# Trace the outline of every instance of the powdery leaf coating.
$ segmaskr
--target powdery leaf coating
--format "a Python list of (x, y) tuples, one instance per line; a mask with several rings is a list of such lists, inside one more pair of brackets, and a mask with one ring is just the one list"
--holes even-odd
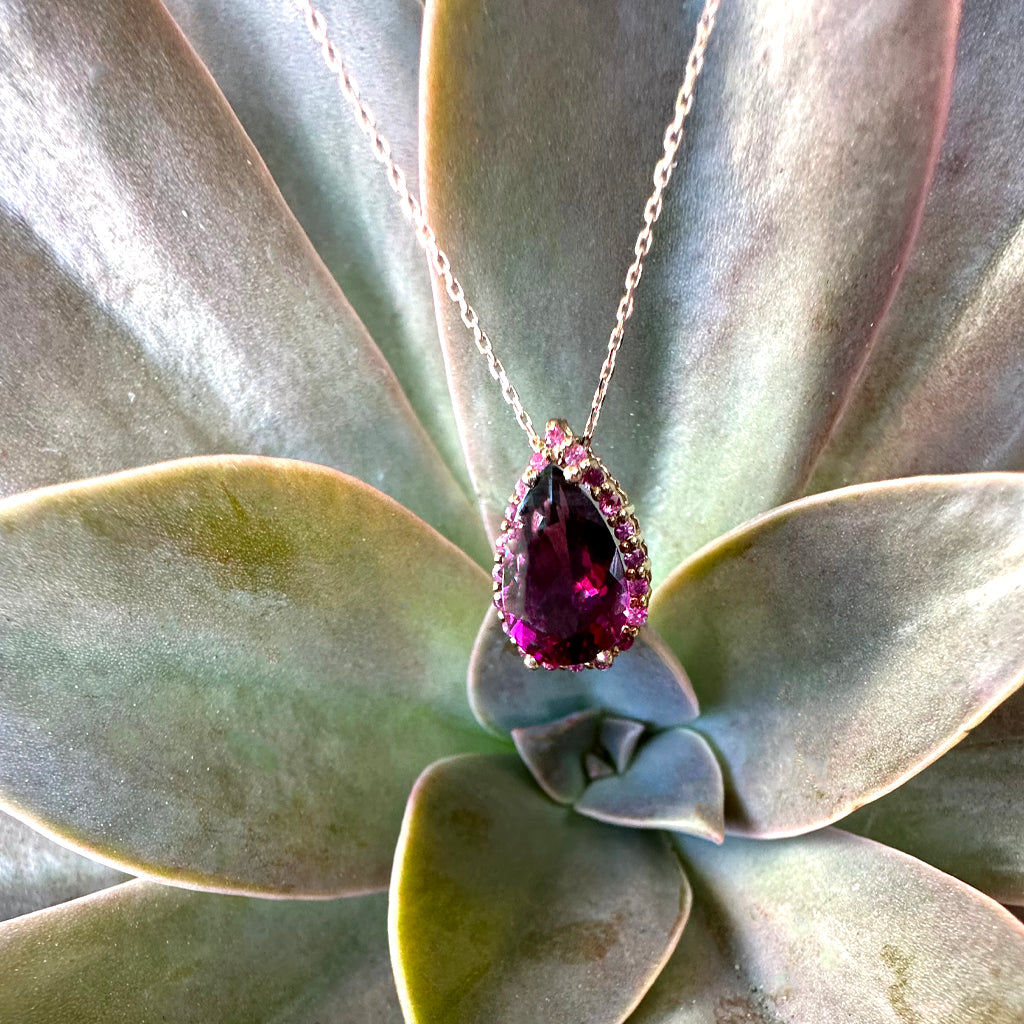
[(310, 464), (249, 457), (223, 457), (182, 461), (31, 493), (0, 503), (0, 750), (0, 803), (58, 833), (65, 841), (126, 869), (201, 888), (303, 895), (352, 893), (386, 886), (407, 793), (423, 766), (449, 753), (500, 748), (472, 720), (463, 691), (469, 648), (489, 588), (484, 570), (405, 509), (353, 478)]
[(0, 989), (0, 1020), (29, 1024), (138, 1024), (142, 1021), (201, 1021), (222, 1024), (317, 1024), (340, 1019), (347, 1024), (403, 1024), (387, 956), (384, 895), (320, 902), (262, 900), (189, 892), (144, 881), (133, 881), (58, 907), (0, 925), (0, 961), (4, 966), (4, 982)]
[(1024, 59), (1024, 5), (998, 0), (973, 0), (963, 5), (953, 96), (949, 121), (923, 221), (902, 285), (884, 322), (866, 370), (810, 483), (814, 491), (860, 481), (918, 474), (1024, 469), (1024, 274), (1024, 177), (1019, 170), (1019, 155), (1024, 148), (1024, 97), (1019, 69)]
[(798, 833), (826, 824), (894, 787), (948, 749), (1023, 681), (1024, 655), (1024, 475), (991, 475), (921, 478), (861, 486), (806, 499), (773, 511), (708, 546), (685, 564), (653, 595), (651, 618), (689, 670), (703, 710), (697, 725), (720, 756), (726, 781), (726, 829), (763, 837)]
[(729, 837), (720, 849), (684, 836), (678, 840), (694, 890), (694, 905), (683, 940), (629, 1024), (777, 1024), (815, 1024), (846, 1020), (860, 1024), (1018, 1024), (1024, 1017), (1024, 926), (990, 899), (913, 858), (833, 828), (812, 835), (767, 843)]
[(1024, 777), (1024, 690), (1018, 690), (948, 753), (893, 792), (842, 819), (842, 827), (877, 840), (918, 857), (971, 884), (1000, 902), (1024, 905), (1024, 802), (1021, 798), (1021, 781)]
[(622, 829), (588, 820), (546, 798), (515, 758), (470, 756), (450, 759), (431, 766), (418, 781), (410, 799), (395, 860), (389, 907), (392, 952), (398, 988), (408, 1024), (563, 1024), (567, 1021), (615, 1024), (625, 1019), (659, 972), (677, 942), (690, 906), (689, 887), (665, 834)]

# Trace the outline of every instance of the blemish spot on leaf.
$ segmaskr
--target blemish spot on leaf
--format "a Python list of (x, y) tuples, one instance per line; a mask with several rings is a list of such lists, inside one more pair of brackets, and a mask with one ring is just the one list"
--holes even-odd
[(740, 995), (721, 997), (714, 1006), (714, 1024), (781, 1024), (783, 1019), (770, 1008), (763, 999), (753, 996)]
[(486, 841), (490, 833), (492, 824), (491, 820), (487, 815), (469, 808), (454, 808), (448, 816), (448, 822), (454, 835), (462, 841), (475, 845), (479, 845)]
[(562, 963), (573, 964), (595, 962), (603, 959), (619, 941), (621, 922), (618, 915), (610, 921), (586, 920), (566, 923), (549, 932), (529, 932), (524, 939), (524, 954), (535, 961), (556, 960)]
[(887, 993), (889, 1002), (900, 1021), (904, 1024), (920, 1024), (922, 1018), (907, 1002), (908, 974), (913, 961), (911, 956), (892, 944), (887, 944), (882, 947), (881, 956), (884, 963), (893, 972), (895, 979)]
[(149, 551), (170, 547), (190, 558), (198, 559), (214, 571), (223, 587), (257, 593), (272, 591), (300, 598), (302, 587), (296, 585), (297, 547), (295, 541), (271, 516), (248, 510), (243, 502), (223, 484), (223, 498), (217, 501), (210, 494), (186, 509), (174, 501), (155, 500), (145, 506), (123, 503), (116, 509), (88, 506), (80, 510), (82, 524), (95, 536), (123, 545)]

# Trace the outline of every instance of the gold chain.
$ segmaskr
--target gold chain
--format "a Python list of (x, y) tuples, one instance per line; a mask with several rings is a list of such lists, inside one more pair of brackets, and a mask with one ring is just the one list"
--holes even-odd
[[(361, 128), (369, 139), (376, 159), (385, 167), (388, 182), (398, 197), (402, 209), (413, 225), (416, 237), (445, 288), (445, 292), (458, 309), (461, 319), (487, 363), (490, 374), (498, 382), (505, 400), (511, 407), (535, 450), (541, 450), (543, 444), (488, 336), (480, 327), (478, 314), (466, 299), (464, 289), (452, 271), (449, 258), (440, 247), (417, 198), (410, 194), (404, 174), (393, 159), (390, 142), (378, 129), (372, 111), (362, 98), (357, 84), (328, 33), (325, 18), (310, 0), (295, 0), (304, 15), (309, 32), (320, 48), (324, 62), (337, 79), (340, 91), (352, 109)], [(617, 307), (616, 322), (609, 339), (606, 355), (583, 438), (589, 444), (595, 431), (614, 370), (626, 323), (633, 311), (634, 296), (642, 274), (644, 259), (652, 246), (654, 225), (661, 213), (663, 194), (672, 174), (675, 157), (683, 137), (683, 123), (693, 103), (695, 83), (703, 66), (705, 54), (720, 0), (706, 0), (687, 62), (685, 76), (676, 98), (674, 116), (664, 132), (664, 152), (655, 166), (653, 177), (655, 187), (644, 208), (644, 223), (634, 246), (635, 257), (625, 276), (626, 290)]]

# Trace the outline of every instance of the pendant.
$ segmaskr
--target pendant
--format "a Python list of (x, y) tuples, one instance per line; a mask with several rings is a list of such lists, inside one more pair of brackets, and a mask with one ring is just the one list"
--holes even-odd
[(565, 669), (608, 668), (619, 653), (629, 648), (647, 616), (651, 576), (647, 547), (623, 490), (588, 446), (575, 437), (565, 421), (552, 420), (547, 424), (543, 449), (532, 456), (512, 495), (494, 547), (494, 601), (504, 633), (516, 644), (528, 668)]

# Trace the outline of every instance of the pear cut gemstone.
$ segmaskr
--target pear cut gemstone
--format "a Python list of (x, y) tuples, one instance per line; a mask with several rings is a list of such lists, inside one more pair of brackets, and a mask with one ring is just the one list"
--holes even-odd
[(503, 614), (506, 631), (523, 653), (547, 668), (573, 668), (593, 662), (599, 653), (614, 649), (629, 631), (629, 594), (626, 584), (627, 573), (615, 539), (595, 502), (581, 486), (566, 480), (560, 467), (551, 463), (543, 469), (519, 505), (504, 542), (504, 553), (495, 576), (498, 586), (495, 604)]

